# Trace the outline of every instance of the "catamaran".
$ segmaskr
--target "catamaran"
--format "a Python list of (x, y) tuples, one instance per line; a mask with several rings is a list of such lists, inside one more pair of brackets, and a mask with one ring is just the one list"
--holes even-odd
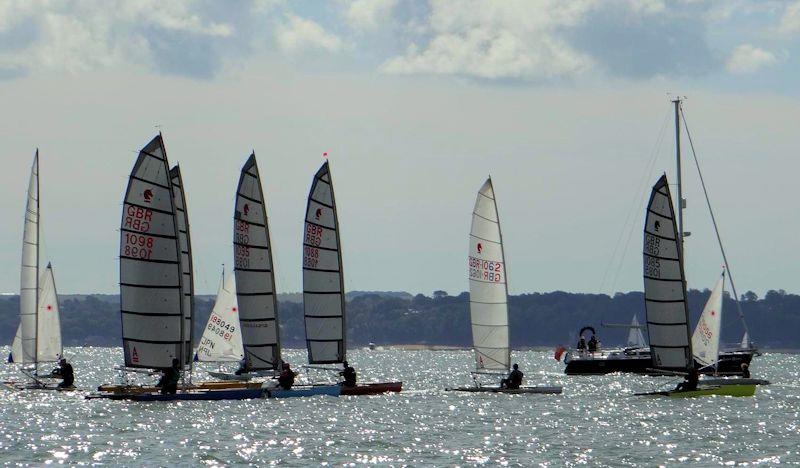
[[(228, 382), (205, 382), (196, 386), (186, 380), (191, 378), (192, 354), (191, 330), (193, 321), (192, 257), (186, 201), (179, 169), (170, 170), (162, 136), (158, 135), (141, 150), (130, 176), (123, 206), (120, 251), (120, 295), (123, 330), (123, 349), (125, 364), (122, 368), (123, 384), (100, 386), (100, 392), (86, 397), (140, 401), (210, 400), (305, 396), (310, 393), (338, 395), (338, 388), (289, 390), (276, 389), (263, 384), (231, 388)], [(127, 372), (153, 373), (172, 366), (173, 359), (178, 359), (181, 381), (176, 394), (162, 394), (151, 385), (131, 385), (127, 379)]]
[(469, 243), (470, 247), (468, 258), (469, 267), (468, 274), (470, 289), (470, 309), (476, 370), (472, 373), (475, 385), (471, 387), (460, 387), (447, 390), (474, 392), (517, 393), (561, 393), (563, 388), (559, 386), (523, 387), (515, 389), (502, 388), (498, 386), (483, 386), (477, 376), (486, 375), (498, 376), (508, 374), (511, 367), (511, 357), (509, 341), (507, 273), (501, 232), (496, 200), (491, 178), (488, 178), (478, 192), (473, 212)]
[[(314, 176), (307, 200), (303, 246), (303, 298), (305, 330), (309, 367), (333, 371), (340, 370), (321, 366), (327, 364), (341, 364), (346, 361), (346, 308), (339, 225), (332, 179), (328, 162), (326, 160)], [(354, 387), (342, 386), (341, 395), (362, 395), (401, 391), (403, 382), (378, 382), (358, 385)]]
[[(596, 353), (586, 353), (570, 352), (565, 355), (565, 373), (570, 375), (605, 374), (615, 372), (626, 372), (642, 374), (653, 374), (651, 351), (649, 347), (603, 349)], [(752, 358), (760, 354), (749, 338), (749, 330), (738, 298), (733, 280), (711, 206), (705, 189), (705, 185), (698, 165), (698, 171), (721, 253), (733, 292), (733, 298), (737, 306), (739, 318), (745, 333), (739, 346), (718, 351), (718, 359), (714, 366), (703, 365), (703, 357), (694, 356), (701, 373), (734, 376), (742, 375), (742, 364), (750, 365)], [(675, 116), (675, 132), (678, 200), (677, 221), (678, 237), (683, 245), (684, 238), (691, 234), (684, 230), (683, 215), (685, 204), (682, 193), (682, 174), (681, 131), (682, 99), (673, 100)], [(698, 334), (701, 324), (698, 323), (694, 333)], [(624, 327), (628, 325), (605, 325), (612, 327)], [(631, 326), (631, 331), (635, 330), (638, 326)]]
[(40, 375), (38, 371), (39, 363), (58, 361), (63, 355), (61, 336), (59, 307), (55, 282), (51, 263), (41, 272), (40, 263), (40, 200), (39, 157), (37, 149), (31, 169), (27, 197), (22, 250), (20, 300), (20, 323), (16, 332), (8, 362), (22, 364), (21, 371), (27, 380), (22, 382), (10, 381), (4, 383), (7, 387), (17, 389), (57, 389), (57, 384), (43, 381), (54, 376), (48, 374)]

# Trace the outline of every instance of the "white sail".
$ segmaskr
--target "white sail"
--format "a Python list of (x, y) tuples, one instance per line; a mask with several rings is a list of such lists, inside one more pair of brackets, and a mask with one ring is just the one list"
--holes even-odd
[(183, 305), (182, 274), (177, 222), (167, 157), (160, 134), (141, 150), (130, 175), (122, 211), (120, 249), (120, 294), (125, 365), (129, 367), (156, 368), (170, 367), (174, 358), (180, 358), (183, 329)]
[(17, 363), (22, 362), (22, 353), (21, 326), (21, 322), (18, 326), (15, 336), (13, 340), (11, 350), (7, 359), (7, 362), (12, 363)]
[(474, 207), (471, 226), (468, 262), (469, 267), (470, 307), (473, 341), (477, 369), (500, 370), (508, 370), (510, 365), (510, 355), (507, 298), (507, 278), (499, 219), (492, 182), (489, 177), (479, 190)]
[(653, 187), (647, 208), (644, 232), (643, 257), (643, 270), (646, 312), (649, 340), (654, 367), (663, 369), (686, 370), (693, 366), (690, 337), (688, 307), (686, 301), (686, 290), (682, 254), (679, 243), (672, 201), (666, 175), (663, 175)]
[(308, 197), (303, 245), (303, 286), (304, 320), (309, 364), (340, 363), (346, 359), (345, 297), (342, 267), (341, 248), (335, 199), (329, 165), (327, 160), (315, 174)]
[(234, 216), (234, 262), (236, 282), (236, 291), (239, 308), (239, 321), (245, 353), (247, 370), (278, 369), (281, 363), (280, 343), (277, 306), (268, 220), (260, 177), (255, 156), (251, 154), (241, 171), (236, 197)]
[(23, 363), (37, 363), (37, 306), (39, 271), (39, 175), (38, 149), (32, 165), (28, 188), (24, 227), (21, 267), (20, 298), (20, 309), (21, 351), (18, 362)]
[(627, 347), (634, 347), (641, 348), (647, 346), (638, 320), (638, 318), (635, 314), (632, 319), (627, 342)]
[(235, 279), (233, 274), (226, 275), (223, 271), (215, 303), (197, 349), (197, 357), (200, 362), (238, 362), (243, 358), (244, 354), (237, 301)]
[(718, 361), (722, 315), (724, 284), (724, 273), (717, 281), (705, 306), (692, 336), (692, 347), (694, 355), (694, 359), (703, 367), (712, 366)]
[(740, 348), (743, 349), (747, 349), (751, 348), (752, 345), (750, 341), (749, 334), (748, 332), (745, 332), (743, 336), (740, 344)]
[(63, 352), (61, 336), (60, 319), (60, 314), (56, 288), (52, 267), (49, 263), (41, 278), (40, 283), (39, 303), (38, 312), (38, 340), (37, 361), (57, 361), (61, 357)]
[(191, 365), (193, 340), (193, 317), (194, 295), (193, 266), (191, 240), (187, 203), (180, 168), (177, 164), (170, 171), (178, 231), (178, 238), (180, 250), (182, 275), (184, 325), (183, 336), (185, 347), (183, 357), (185, 365)]

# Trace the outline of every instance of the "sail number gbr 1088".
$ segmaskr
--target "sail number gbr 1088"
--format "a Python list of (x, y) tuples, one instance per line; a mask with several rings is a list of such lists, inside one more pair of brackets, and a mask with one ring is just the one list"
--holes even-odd
[(484, 260), (470, 256), (468, 260), (469, 262), (469, 278), (481, 281), (499, 283), (504, 280), (503, 262)]

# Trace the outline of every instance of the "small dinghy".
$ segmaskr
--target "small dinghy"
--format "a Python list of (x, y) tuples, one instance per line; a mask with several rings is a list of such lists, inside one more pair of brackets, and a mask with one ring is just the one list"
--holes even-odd
[(674, 390), (639, 393), (633, 394), (636, 396), (664, 396), (672, 398), (691, 398), (717, 395), (722, 396), (745, 397), (750, 397), (754, 396), (756, 389), (756, 385), (752, 384), (739, 384), (735, 385), (728, 385), (704, 387), (700, 387), (695, 390)]
[(507, 273), (500, 225), (495, 195), (491, 178), (488, 178), (479, 190), (474, 207), (470, 235), (470, 248), (468, 256), (468, 275), (470, 291), (470, 309), (472, 328), (473, 347), (475, 354), (476, 370), (472, 373), (476, 386), (468, 387), (447, 388), (444, 390), (477, 393), (540, 394), (557, 394), (562, 393), (563, 388), (559, 386), (523, 387), (513, 389), (481, 385), (478, 376), (494, 376), (499, 379), (511, 370), (511, 358), (509, 341)]

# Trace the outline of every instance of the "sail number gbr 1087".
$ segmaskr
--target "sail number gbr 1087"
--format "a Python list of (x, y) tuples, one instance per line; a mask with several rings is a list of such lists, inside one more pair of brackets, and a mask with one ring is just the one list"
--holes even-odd
[(499, 283), (504, 280), (503, 262), (485, 260), (469, 256), (469, 278), (481, 281)]

